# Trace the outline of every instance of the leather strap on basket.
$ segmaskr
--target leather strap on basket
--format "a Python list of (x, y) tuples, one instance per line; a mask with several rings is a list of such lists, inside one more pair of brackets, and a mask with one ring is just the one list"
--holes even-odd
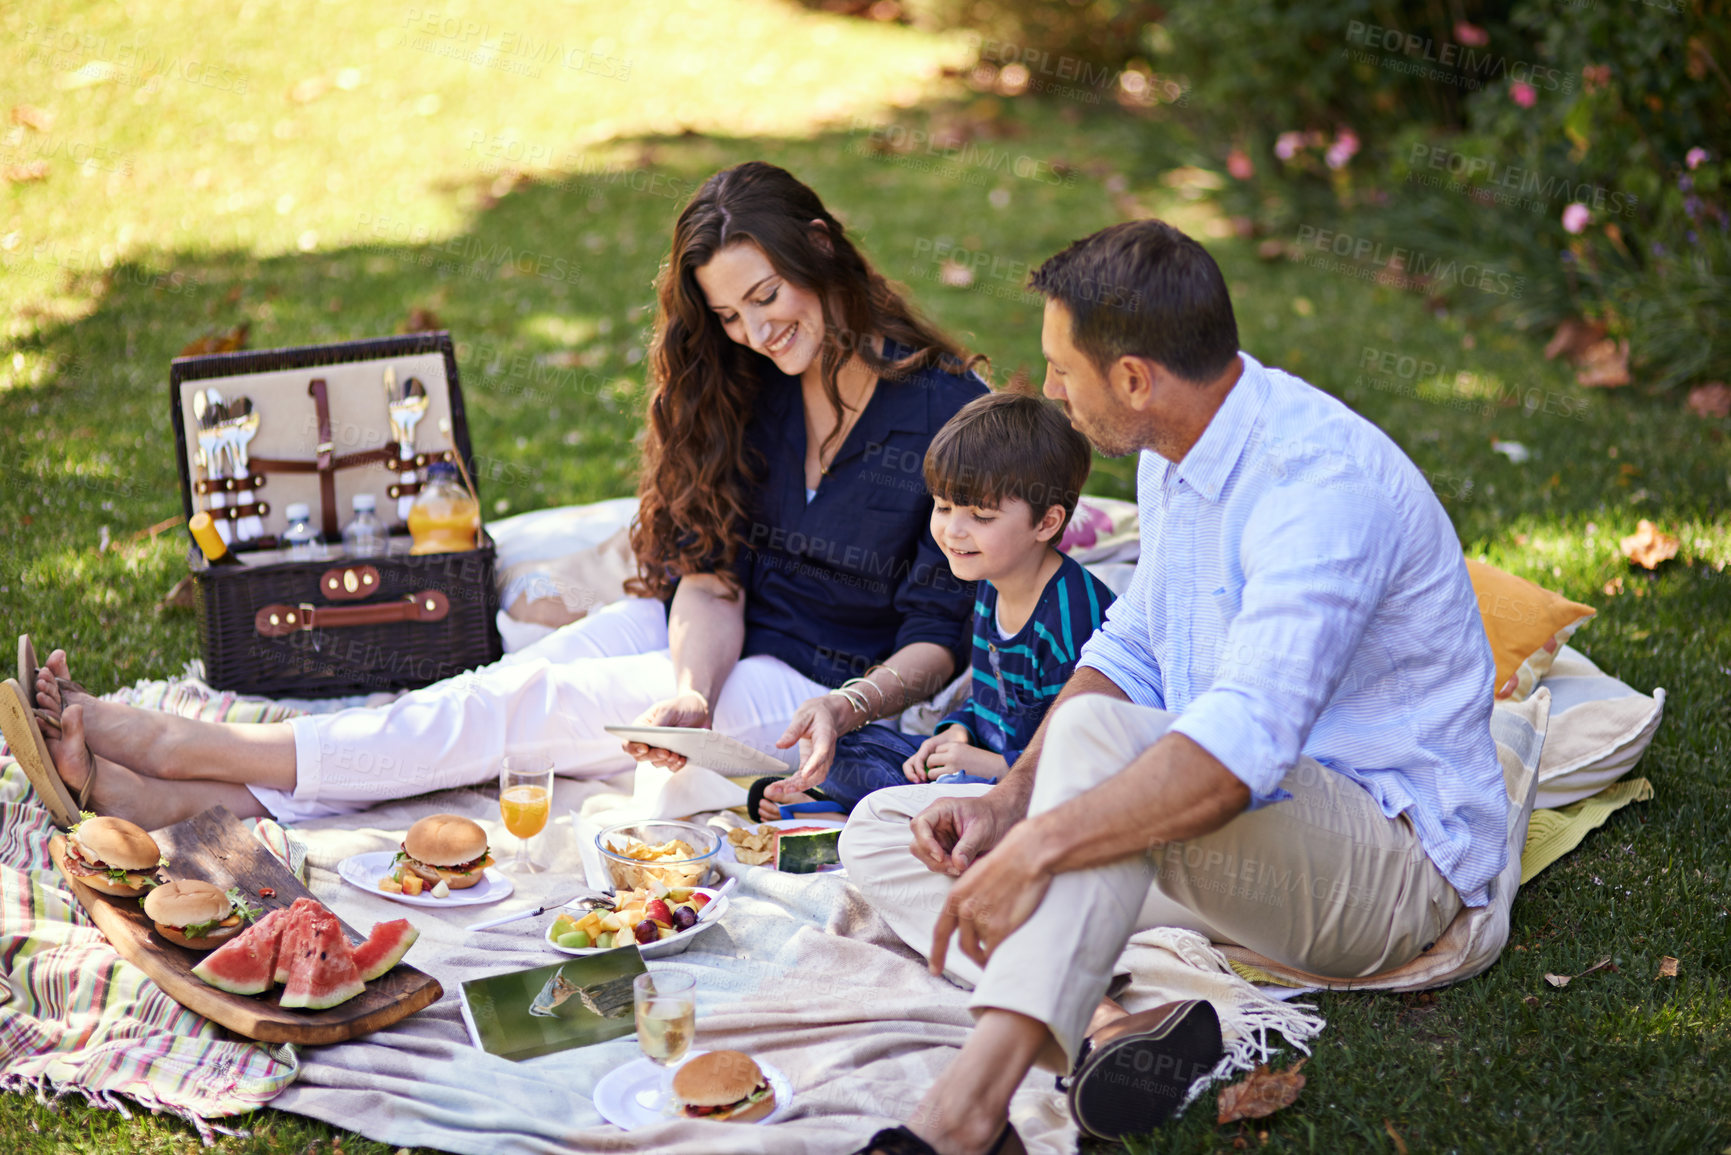
[(303, 631), (407, 622), (437, 622), (445, 619), (449, 611), (449, 601), (445, 594), (435, 589), (404, 596), (401, 600), (366, 605), (317, 607), (304, 603), (298, 606), (282, 603), (267, 605), (255, 613), (255, 630), (260, 636), (276, 638)]
[[(320, 467), (316, 461), (259, 457), (249, 457), (249, 466), (255, 481), (267, 474), (288, 473), (309, 473), (318, 472)], [(375, 448), (333, 458), (332, 467), (339, 471), (351, 468), (382, 463), (387, 469), (394, 469), (395, 448)]]
[(334, 442), (326, 381), (315, 377), (308, 386), (315, 403), (319, 441), (316, 450), (316, 466), (319, 476), (323, 533), (326, 540), (335, 540), (339, 534), (339, 514), (336, 495)]

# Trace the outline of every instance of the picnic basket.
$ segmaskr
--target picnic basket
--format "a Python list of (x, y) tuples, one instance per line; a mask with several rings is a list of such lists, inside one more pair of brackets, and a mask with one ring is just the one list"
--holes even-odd
[[(482, 528), (473, 551), (410, 555), (408, 530), (399, 517), (399, 498), (413, 498), (430, 463), (456, 462), (472, 491), (475, 471), (453, 345), (446, 331), (341, 343), (178, 358), (171, 365), (170, 399), (184, 509), (189, 519), (202, 509), (224, 524), (230, 553), (240, 564), (210, 565), (197, 545), (188, 545), (193, 595), (208, 682), (220, 689), (279, 697), (328, 697), (422, 686), (500, 658), (503, 649), (496, 625), (495, 545)], [(392, 548), (384, 556), (343, 557), (340, 536), (357, 493), (372, 493)], [(384, 383), (387, 369), (397, 381), (418, 378), (426, 399), (424, 415), (414, 427), (413, 459), (401, 459)], [(242, 477), (235, 451), (216, 452), (205, 419), (213, 399), (256, 415)], [(289, 505), (305, 502), (330, 559), (290, 560), (280, 547)]]

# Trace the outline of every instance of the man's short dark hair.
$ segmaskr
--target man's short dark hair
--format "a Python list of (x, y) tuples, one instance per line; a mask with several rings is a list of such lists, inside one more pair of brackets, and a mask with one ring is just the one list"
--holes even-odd
[(1226, 283), (1216, 262), (1198, 242), (1164, 222), (1150, 219), (1116, 224), (1074, 243), (1042, 264), (1031, 277), (1030, 287), (1066, 307), (1072, 318), (1073, 342), (1101, 371), (1125, 355), (1148, 358), (1183, 379), (1199, 383), (1210, 381), (1226, 370), (1239, 350), (1237, 326)]
[(1073, 514), (1091, 468), (1092, 457), (1089, 442), (1056, 407), (1030, 394), (1003, 392), (978, 397), (959, 410), (934, 436), (925, 458), (924, 477), (934, 497), (961, 506), (998, 509), (1006, 498), (1026, 501), (1034, 524), (1053, 506), (1062, 506), (1064, 514), (1054, 545)]

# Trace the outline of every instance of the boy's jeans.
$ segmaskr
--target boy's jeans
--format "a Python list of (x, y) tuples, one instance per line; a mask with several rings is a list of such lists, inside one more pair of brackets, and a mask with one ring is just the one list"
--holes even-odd
[[(910, 784), (902, 769), (903, 763), (917, 751), (926, 736), (905, 734), (887, 725), (874, 723), (843, 736), (838, 742), (836, 753), (827, 777), (819, 788), (826, 795), (851, 811), (861, 798), (875, 790)], [(997, 780), (958, 773), (944, 775), (935, 781), (947, 784), (991, 783)]]

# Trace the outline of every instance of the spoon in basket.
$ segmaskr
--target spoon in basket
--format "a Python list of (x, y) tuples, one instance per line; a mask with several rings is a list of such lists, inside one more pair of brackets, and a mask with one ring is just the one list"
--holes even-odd
[[(414, 455), (415, 427), (425, 415), (430, 405), (423, 383), (417, 377), (410, 377), (398, 387), (394, 367), (386, 367), (384, 381), (387, 399), (387, 410), (399, 447), (399, 460), (410, 463)], [(405, 495), (398, 498), (398, 516), (400, 521), (406, 522), (414, 500), (413, 495)], [(418, 471), (411, 466), (403, 471), (399, 478), (402, 483), (414, 483), (418, 478)]]
[[(259, 430), (260, 415), (254, 411), (250, 398), (243, 395), (232, 400), (227, 407), (230, 448), (234, 466), (234, 476), (238, 481), (250, 478), (248, 460), (248, 445)], [(255, 539), (264, 535), (263, 521), (259, 515), (252, 514), (242, 517), (236, 527), (236, 536), (243, 541)], [(257, 499), (252, 486), (244, 486), (237, 494), (237, 504), (246, 504)]]
[[(214, 511), (226, 507), (226, 497), (214, 485), (224, 477), (222, 465), (223, 433), (221, 426), (225, 416), (221, 395), (216, 389), (210, 388), (193, 393), (193, 410), (199, 429), (198, 436), (201, 458), (206, 474), (206, 479), (213, 487), (209, 497), (209, 508)], [(225, 517), (213, 517), (218, 532), (225, 544), (233, 540), (232, 527)]]

